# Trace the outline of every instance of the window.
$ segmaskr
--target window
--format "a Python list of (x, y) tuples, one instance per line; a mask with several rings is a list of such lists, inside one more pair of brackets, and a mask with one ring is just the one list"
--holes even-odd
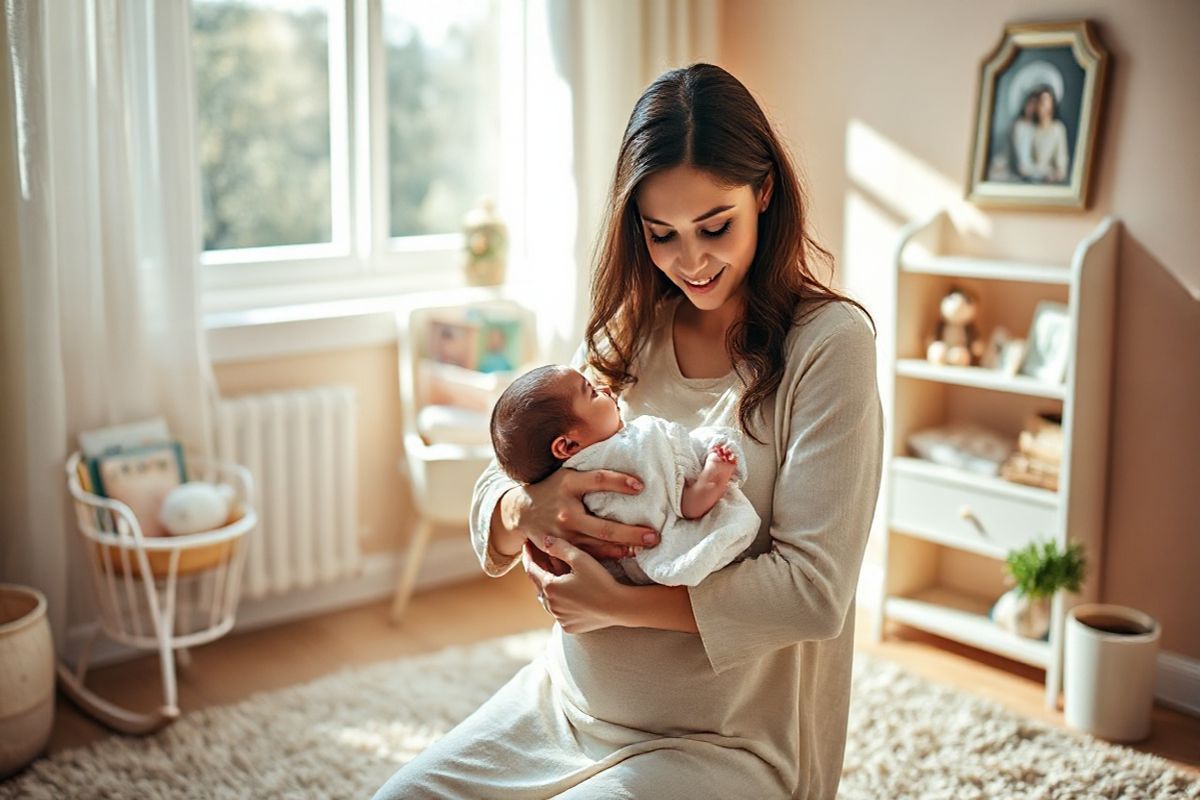
[(511, 225), (518, 222), (519, 210), (505, 201), (521, 197), (503, 151), (521, 122), (523, 97), (514, 103), (513, 85), (521, 85), (523, 3), (488, 0), (192, 0), (193, 43), (206, 289), (278, 288), (280, 296), (299, 285), (316, 286), (400, 278), (421, 283), (458, 275), (463, 214), (485, 196), (498, 200)]
[(208, 252), (334, 243), (335, 214), (343, 231), (346, 227), (346, 208), (334, 208), (334, 186), (347, 180), (344, 169), (334, 176), (333, 130), (344, 125), (345, 104), (332, 102), (346, 93), (331, 84), (331, 63), (345, 58), (340, 48), (331, 47), (329, 4), (320, 2), (197, 0), (193, 4), (193, 47), (196, 79), (197, 135), (201, 175), (204, 250)]
[(495, 0), (444, 0), (427, 4), (431, 11), (413, 15), (413, 2), (390, 0), (384, 5), (387, 90), (388, 171), (390, 204), (389, 231), (395, 237), (453, 232), (459, 228), (464, 210), (474, 205), (481, 195), (493, 194), (498, 182), (499, 91), (493, 76), (500, 75), (497, 31), (499, 11)]

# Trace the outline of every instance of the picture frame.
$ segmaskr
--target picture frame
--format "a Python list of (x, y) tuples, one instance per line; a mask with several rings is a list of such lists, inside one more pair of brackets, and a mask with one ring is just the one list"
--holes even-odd
[(444, 315), (433, 317), (429, 320), (423, 348), (424, 356), (434, 361), (484, 373), (504, 373), (516, 371), (521, 364), (525, 331), (520, 320), (503, 314), (485, 313), (470, 309), (460, 316)]
[(975, 118), (975, 129), (968, 172), (967, 199), (983, 207), (1004, 207), (1049, 210), (1085, 210), (1090, 200), (1091, 178), (1111, 58), (1098, 39), (1093, 22), (1082, 20), (1057, 23), (1027, 23), (1007, 25), (998, 47), (981, 63)]
[(1035, 309), (1018, 373), (1048, 383), (1058, 384), (1065, 382), (1071, 346), (1070, 314), (1067, 305), (1052, 301), (1041, 301)]
[(434, 318), (429, 321), (429, 329), (425, 343), (427, 356), (437, 362), (454, 365), (469, 370), (475, 370), (478, 362), (479, 331), (478, 326), (470, 322), (443, 318)]

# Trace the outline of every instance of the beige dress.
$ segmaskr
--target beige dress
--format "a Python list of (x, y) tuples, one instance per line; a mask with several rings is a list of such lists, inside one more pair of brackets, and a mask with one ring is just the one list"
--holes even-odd
[[(755, 431), (764, 444), (743, 437), (749, 477), (742, 488), (764, 522), (756, 540), (741, 558), (688, 590), (700, 634), (617, 627), (571, 636), (555, 625), (545, 654), (526, 667), (470, 717), (394, 775), (378, 794), (378, 798), (834, 798), (841, 773), (851, 678), (855, 588), (880, 483), (882, 416), (876, 381), (875, 341), (868, 320), (849, 303), (830, 303), (795, 326), (789, 335), (785, 373), (777, 394), (767, 405), (769, 426)], [(688, 379), (679, 370), (672, 337), (674, 303), (667, 306), (635, 369), (640, 381), (620, 398), (625, 419), (651, 413), (690, 427), (737, 424), (738, 378)], [(502, 575), (520, 562), (502, 559), (489, 547), (488, 530), (495, 503), (513, 484), (493, 466), (479, 479), (473, 504), (472, 539), (488, 575)]]

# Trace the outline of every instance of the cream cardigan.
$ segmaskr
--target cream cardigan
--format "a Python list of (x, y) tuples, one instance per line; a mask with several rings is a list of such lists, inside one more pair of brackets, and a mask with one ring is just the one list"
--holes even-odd
[[(799, 320), (788, 336), (783, 380), (756, 432), (763, 444), (744, 436), (748, 477), (742, 488), (764, 523), (743, 557), (688, 590), (700, 635), (649, 629), (616, 627), (579, 635), (564, 634), (556, 624), (546, 655), (529, 667), (542, 694), (531, 691), (527, 701), (559, 721), (549, 729), (571, 732), (566, 738), (508, 743), (515, 751), (530, 751), (530, 763), (506, 765), (505, 769), (545, 771), (543, 785), (561, 791), (630, 756), (662, 749), (703, 752), (704, 762), (721, 769), (721, 753), (728, 753), (730, 769), (744, 769), (747, 753), (763, 768), (760, 786), (742, 783), (749, 796), (834, 797), (840, 777), (850, 694), (855, 589), (879, 489), (882, 452), (882, 412), (877, 388), (875, 340), (865, 316), (848, 303), (833, 302)], [(705, 425), (737, 425), (736, 404), (741, 385), (734, 373), (718, 379), (692, 379), (682, 376), (674, 352), (672, 319), (678, 301), (669, 301), (634, 369), (640, 380), (619, 399), (626, 419), (650, 413), (693, 428)], [(495, 504), (514, 484), (492, 464), (475, 487), (471, 530), (474, 547), (488, 575), (501, 576), (520, 561), (500, 558), (489, 545), (489, 528)], [(552, 774), (562, 748), (587, 750), (591, 766)], [(495, 735), (504, 736), (504, 721), (496, 720)]]

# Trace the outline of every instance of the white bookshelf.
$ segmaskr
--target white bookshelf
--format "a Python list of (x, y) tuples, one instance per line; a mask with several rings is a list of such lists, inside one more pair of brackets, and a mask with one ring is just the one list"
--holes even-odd
[[(1098, 600), (1102, 555), (1115, 283), (1120, 223), (1108, 216), (1076, 246), (1069, 264), (1036, 263), (955, 253), (958, 234), (944, 210), (926, 222), (906, 227), (896, 252), (896, 321), (888, 485), (882, 609), (874, 634), (881, 639), (888, 619), (1046, 669), (1046, 706), (1056, 707), (1061, 686), (1063, 621), (1071, 604)], [(926, 340), (936, 321), (938, 302), (953, 285), (965, 288), (979, 299), (978, 331), (985, 339), (997, 324), (1018, 337), (1026, 337), (1037, 303), (1046, 299), (1066, 304), (1070, 318), (1070, 356), (1065, 381), (1057, 385), (985, 368), (936, 365), (925, 360)], [(911, 432), (956, 420), (980, 423), (1016, 438), (1027, 416), (1040, 410), (1062, 413), (1064, 450), (1057, 492), (940, 465), (911, 456), (906, 443)], [(1082, 542), (1088, 561), (1088, 577), (1078, 596), (1060, 593), (1053, 602), (1049, 641), (1027, 639), (1001, 630), (987, 618), (988, 609), (1004, 590), (1004, 557), (1012, 549), (1045, 539)]]
[(1065, 398), (1066, 388), (1060, 384), (1051, 384), (1023, 375), (1007, 375), (996, 370), (973, 366), (958, 366), (934, 364), (922, 358), (903, 358), (897, 360), (896, 372), (898, 376), (986, 389), (1060, 400)]

